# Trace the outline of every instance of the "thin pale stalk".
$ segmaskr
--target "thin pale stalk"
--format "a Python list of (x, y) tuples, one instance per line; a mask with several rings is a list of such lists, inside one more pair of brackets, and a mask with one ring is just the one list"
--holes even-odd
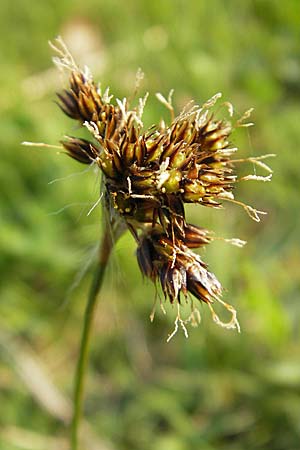
[(94, 275), (90, 289), (84, 317), (84, 321), (81, 339), (79, 357), (75, 374), (74, 398), (73, 401), (74, 408), (71, 426), (71, 450), (78, 450), (78, 441), (80, 422), (82, 414), (82, 410), (84, 394), (84, 385), (89, 351), (91, 331), (96, 308), (98, 295), (102, 285), (106, 268), (108, 263), (109, 257), (113, 247), (113, 240), (110, 232), (106, 232), (103, 237), (99, 254), (99, 260)]

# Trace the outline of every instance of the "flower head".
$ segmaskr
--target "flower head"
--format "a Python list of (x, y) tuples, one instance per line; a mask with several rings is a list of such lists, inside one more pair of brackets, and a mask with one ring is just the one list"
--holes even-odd
[[(219, 209), (225, 200), (241, 205), (254, 220), (259, 221), (261, 212), (234, 199), (233, 187), (240, 180), (255, 179), (269, 180), (271, 176), (263, 177), (252, 175), (239, 179), (235, 171), (236, 165), (247, 160), (232, 158), (237, 150), (231, 143), (231, 134), (235, 127), (252, 125), (244, 122), (250, 116), (250, 109), (234, 125), (228, 120), (218, 119), (211, 109), (222, 95), (218, 94), (201, 106), (190, 104), (175, 118), (170, 95), (167, 100), (159, 93), (158, 98), (171, 111), (172, 119), (170, 126), (162, 124), (147, 131), (143, 130), (142, 115), (147, 96), (139, 100), (138, 107), (131, 109), (127, 99), (117, 100), (114, 104), (107, 88), (103, 94), (88, 72), (78, 68), (61, 40), (58, 40), (58, 46), (53, 46), (60, 56), (54, 60), (59, 67), (67, 67), (70, 72), (69, 87), (58, 95), (58, 104), (64, 113), (88, 129), (93, 137), (91, 141), (69, 136), (61, 142), (68, 155), (82, 163), (97, 165), (102, 172), (107, 206), (115, 212), (133, 235), (137, 243), (137, 259), (142, 273), (156, 283), (160, 283), (164, 296), (172, 303), (181, 304), (182, 298), (187, 299), (190, 294), (208, 305), (216, 322), (228, 328), (239, 328), (234, 308), (221, 300), (222, 286), (213, 273), (208, 270), (207, 266), (193, 249), (209, 244), (213, 239), (213, 235), (205, 229), (186, 223), (184, 203), (194, 203)], [(215, 313), (212, 305), (217, 300), (231, 312), (233, 318), (227, 323), (223, 323)], [(253, 163), (262, 167), (271, 173), (270, 169), (261, 161), (264, 157), (247, 159)], [(232, 105), (228, 104), (229, 116), (232, 116)], [(177, 318), (185, 326), (179, 314)]]

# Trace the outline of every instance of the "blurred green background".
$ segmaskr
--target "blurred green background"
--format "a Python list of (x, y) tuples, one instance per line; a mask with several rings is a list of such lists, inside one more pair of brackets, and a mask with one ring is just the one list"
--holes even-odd
[(192, 222), (214, 230), (219, 236), (244, 238), (249, 243), (242, 250), (218, 240), (207, 248), (203, 257), (226, 288), (225, 298), (238, 309), (242, 334), (221, 329), (214, 325), (205, 306), (200, 305), (202, 324), (191, 330), (188, 341), (180, 331), (168, 345), (165, 339), (173, 327), (176, 310), (169, 307), (166, 317), (158, 310), (153, 324), (149, 319), (155, 293), (154, 286), (142, 279), (136, 262), (134, 241), (128, 234), (120, 240), (110, 264), (99, 304), (93, 335), (90, 367), (87, 380), (82, 450), (234, 450), (247, 449), (298, 450), (300, 445), (300, 385), (299, 304), (300, 271), (299, 246), (300, 132), (300, 4), (298, 0), (231, 0), (191, 1), (103, 0), (4, 0), (1, 5), (0, 26), (0, 112), (1, 159), (0, 172), (1, 205), (0, 226), (1, 278), (0, 287), (0, 450), (68, 450), (67, 429), (71, 408), (72, 382), (92, 261), (101, 232), (101, 207), (86, 215), (99, 195), (99, 176), (54, 150), (20, 146), (23, 140), (56, 144), (64, 134), (83, 135), (59, 110), (54, 102), (56, 93), (62, 86), (61, 76), (51, 63), (52, 52), (46, 41), (61, 34), (80, 65), (87, 64), (99, 80), (119, 97), (133, 93), (136, 71), (140, 66), (146, 74), (140, 92), (150, 91), (144, 122), (149, 126), (168, 114), (154, 97), (156, 91), (166, 94), (174, 87), (177, 111), (192, 97), (200, 104), (219, 91), (234, 104), (239, 114), (254, 106), (255, 128), (236, 132), (233, 137), (242, 157), (276, 153), (278, 158), (269, 161), (275, 173), (271, 183), (248, 182), (238, 186), (237, 198), (268, 212), (259, 225), (250, 220), (241, 208), (228, 206), (221, 211), (194, 206), (187, 211)]

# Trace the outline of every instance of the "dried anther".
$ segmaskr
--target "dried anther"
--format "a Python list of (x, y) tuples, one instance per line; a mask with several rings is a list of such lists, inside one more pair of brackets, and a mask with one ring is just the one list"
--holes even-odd
[[(261, 161), (264, 157), (242, 160), (231, 157), (238, 150), (231, 145), (231, 134), (234, 128), (228, 120), (218, 120), (210, 110), (221, 95), (217, 94), (201, 107), (190, 104), (175, 118), (172, 103), (172, 92), (166, 100), (161, 94), (157, 94), (158, 99), (171, 111), (172, 121), (169, 126), (163, 124), (147, 131), (143, 131), (142, 114), (148, 95), (138, 101), (138, 107), (131, 109), (126, 98), (113, 104), (107, 90), (102, 94), (90, 75), (77, 67), (61, 40), (57, 40), (57, 46), (51, 45), (60, 55), (54, 60), (58, 66), (70, 70), (69, 87), (58, 94), (59, 105), (64, 113), (91, 131), (92, 141), (70, 137), (61, 142), (68, 155), (84, 164), (97, 164), (103, 173), (106, 203), (108, 208), (119, 216), (137, 241), (137, 259), (143, 275), (160, 284), (165, 298), (180, 306), (183, 299), (189, 299), (190, 294), (208, 305), (214, 321), (223, 327), (239, 329), (234, 308), (221, 300), (222, 288), (215, 275), (208, 271), (207, 266), (193, 249), (209, 244), (214, 237), (206, 230), (185, 222), (184, 203), (196, 203), (214, 208), (221, 208), (223, 199), (241, 205), (253, 219), (259, 221), (259, 211), (234, 199), (233, 188), (236, 182), (254, 179), (268, 181), (271, 177), (271, 169)], [(270, 172), (267, 177), (252, 175), (237, 179), (235, 165), (246, 160)], [(229, 323), (223, 323), (215, 313), (213, 307), (214, 302), (220, 302), (233, 316)], [(250, 117), (250, 109), (236, 122), (235, 126), (251, 126), (244, 121)], [(180, 324), (186, 333), (185, 323), (178, 312), (175, 328)], [(233, 113), (232, 104), (225, 103), (231, 117)], [(243, 241), (229, 240), (238, 245)]]

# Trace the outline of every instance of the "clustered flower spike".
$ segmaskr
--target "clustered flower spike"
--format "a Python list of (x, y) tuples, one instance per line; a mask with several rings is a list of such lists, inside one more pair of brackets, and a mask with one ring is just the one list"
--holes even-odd
[[(250, 110), (232, 126), (230, 122), (217, 119), (210, 110), (222, 95), (218, 93), (201, 107), (190, 103), (175, 119), (170, 95), (166, 100), (161, 94), (157, 94), (158, 99), (171, 111), (173, 121), (168, 127), (163, 123), (147, 131), (143, 130), (142, 115), (147, 96), (139, 100), (137, 108), (130, 109), (127, 99), (117, 100), (114, 105), (107, 89), (103, 94), (87, 70), (83, 71), (79, 69), (60, 38), (56, 45), (51, 45), (59, 54), (54, 60), (60, 68), (67, 68), (70, 72), (69, 87), (58, 94), (59, 106), (66, 115), (78, 121), (91, 132), (93, 140), (89, 141), (75, 137), (67, 137), (62, 144), (68, 155), (82, 163), (98, 165), (103, 174), (106, 204), (108, 208), (119, 216), (137, 241), (137, 259), (142, 273), (156, 283), (160, 282), (164, 297), (180, 306), (182, 299), (188, 299), (190, 294), (208, 305), (215, 322), (227, 328), (239, 328), (235, 309), (221, 300), (222, 286), (213, 273), (208, 271), (207, 266), (193, 249), (209, 244), (214, 237), (209, 231), (186, 222), (184, 203), (194, 203), (219, 209), (225, 200), (241, 205), (254, 220), (259, 221), (261, 212), (234, 199), (233, 188), (238, 181), (250, 179), (271, 180), (271, 170), (262, 161), (266, 156), (247, 159), (270, 173), (265, 177), (251, 175), (238, 179), (235, 170), (235, 165), (246, 160), (232, 158), (237, 149), (232, 146), (230, 136), (234, 127), (253, 125), (245, 122), (250, 114)], [(213, 308), (214, 301), (220, 302), (232, 315), (231, 320), (225, 323), (220, 320)], [(179, 312), (174, 326), (176, 332), (179, 322), (187, 335), (185, 324)], [(225, 103), (231, 116), (233, 106)], [(231, 240), (238, 245), (243, 241)], [(195, 318), (194, 311), (189, 320)]]

